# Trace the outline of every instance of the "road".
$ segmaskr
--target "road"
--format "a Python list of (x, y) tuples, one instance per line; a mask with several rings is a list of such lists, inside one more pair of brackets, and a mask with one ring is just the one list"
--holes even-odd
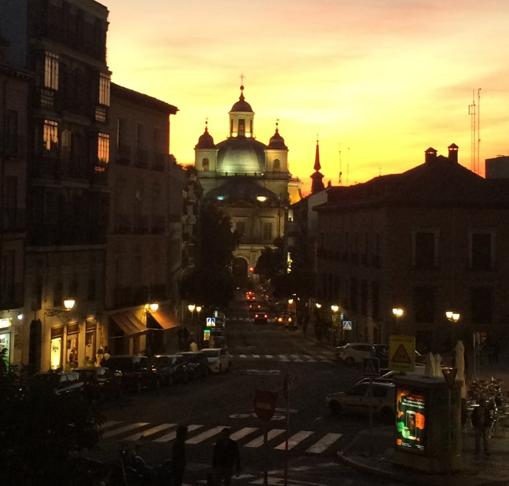
[[(272, 324), (255, 324), (248, 320), (228, 320), (227, 329), (228, 348), (233, 358), (232, 369), (226, 374), (210, 376), (206, 380), (161, 389), (160, 393), (152, 392), (129, 396), (123, 402), (107, 405), (103, 427), (103, 438), (94, 453), (106, 459), (115, 458), (120, 444), (139, 444), (141, 454), (150, 462), (156, 463), (169, 456), (176, 424), (183, 423), (189, 425), (187, 484), (201, 484), (209, 467), (213, 444), (223, 426), (231, 427), (232, 437), (239, 442), (243, 471), (233, 484), (263, 484), (262, 472), (267, 463), (271, 485), (283, 485), (283, 479), (286, 400), (281, 392), (285, 375), (289, 377), (289, 400), (290, 420), (288, 460), (289, 484), (297, 486), (318, 486), (383, 484), (377, 479), (362, 475), (336, 462), (336, 451), (349, 441), (360, 428), (366, 427), (367, 419), (363, 417), (334, 417), (326, 408), (324, 398), (327, 393), (347, 388), (361, 377), (358, 369), (346, 367), (334, 361), (333, 351), (310, 340), (299, 331), (289, 331)], [(276, 413), (268, 425), (269, 448), (265, 450), (263, 446), (263, 422), (254, 415), (253, 401), (256, 388), (279, 391)]]

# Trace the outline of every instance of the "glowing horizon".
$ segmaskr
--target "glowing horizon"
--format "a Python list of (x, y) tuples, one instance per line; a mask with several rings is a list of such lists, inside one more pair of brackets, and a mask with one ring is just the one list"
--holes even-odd
[(508, 66), (504, 48), (508, 43), (509, 3), (504, 0), (487, 0), (481, 4), (471, 0), (282, 0), (276, 4), (268, 0), (240, 3), (229, 0), (201, 1), (153, 0), (142, 8), (135, 0), (104, 0), (109, 9), (108, 60), (114, 82), (176, 105), (180, 111), (172, 117), (171, 150), (181, 164), (194, 164), (194, 147), (207, 119), (209, 130), (216, 143), (228, 136), (228, 111), (239, 96), (240, 72), (245, 74), (245, 96), (255, 112), (254, 129), (256, 138), (267, 144), (278, 118), (280, 132), (289, 148), (290, 171), (302, 180), (307, 191), (314, 163), (315, 141), (319, 136), (322, 173), (337, 185), (341, 159), (343, 183), (361, 182), (381, 174), (400, 172), (423, 162), (425, 149), (431, 145), (441, 154), (447, 154), (447, 146), (453, 142), (459, 145), (459, 162), (470, 168), (470, 119), (467, 106), (472, 102), (472, 90), (481, 88), (481, 119), (480, 172), (484, 174), (484, 159), (509, 153), (509, 118), (503, 109), (509, 106)]

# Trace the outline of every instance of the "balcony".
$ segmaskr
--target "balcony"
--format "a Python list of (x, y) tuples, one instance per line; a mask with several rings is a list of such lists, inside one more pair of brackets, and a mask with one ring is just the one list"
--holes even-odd
[(117, 150), (116, 159), (116, 163), (118, 164), (125, 165), (129, 165), (131, 162), (131, 147), (128, 145), (123, 144), (119, 144)]
[(135, 166), (141, 168), (147, 168), (148, 166), (148, 153), (146, 149), (137, 148), (136, 153)]

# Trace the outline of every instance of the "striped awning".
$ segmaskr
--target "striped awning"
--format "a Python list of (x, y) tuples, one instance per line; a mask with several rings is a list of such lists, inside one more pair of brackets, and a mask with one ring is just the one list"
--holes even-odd
[(120, 329), (124, 334), (129, 335), (136, 334), (142, 332), (146, 330), (145, 324), (137, 318), (133, 312), (126, 311), (109, 315), (115, 323)]
[(171, 312), (167, 306), (159, 306), (158, 310), (154, 312), (150, 311), (150, 314), (163, 330), (171, 329), (177, 327), (176, 319)]

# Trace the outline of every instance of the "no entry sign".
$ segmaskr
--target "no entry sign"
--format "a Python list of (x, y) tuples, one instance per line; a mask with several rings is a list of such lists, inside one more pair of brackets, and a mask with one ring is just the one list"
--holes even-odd
[(254, 409), (256, 414), (261, 420), (268, 421), (272, 418), (276, 407), (277, 393), (269, 391), (261, 390), (256, 390), (255, 394), (254, 403)]

